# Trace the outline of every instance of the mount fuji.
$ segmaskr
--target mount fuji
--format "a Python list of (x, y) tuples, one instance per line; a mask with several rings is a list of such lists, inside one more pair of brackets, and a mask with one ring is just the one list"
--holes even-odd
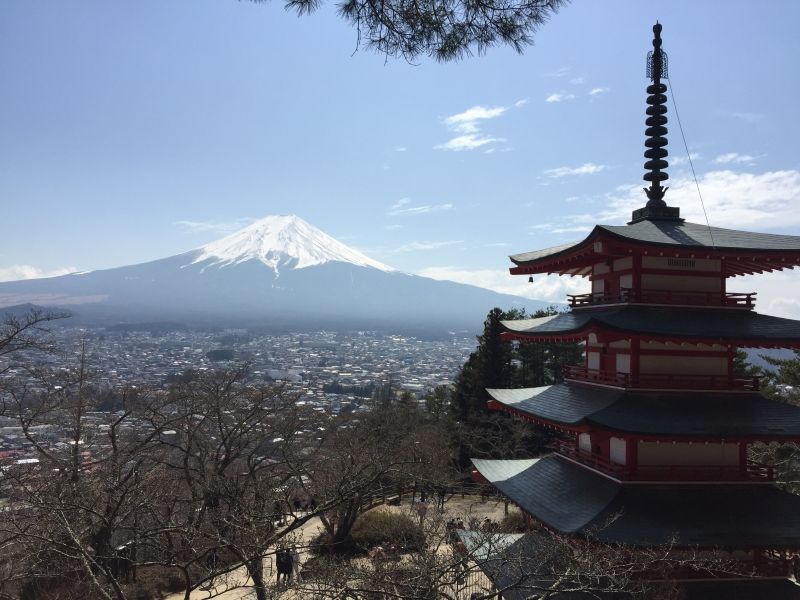
[(228, 236), (191, 251), (146, 263), (54, 277), (0, 283), (0, 307), (28, 303), (69, 309), (80, 324), (101, 324), (170, 321), (188, 325), (257, 326), (284, 329), (359, 329), (388, 327), (403, 330), (479, 329), (487, 312), (494, 306), (540, 308), (545, 303), (493, 292), (479, 287), (407, 274), (381, 263), (340, 242), (296, 216), (268, 216)]

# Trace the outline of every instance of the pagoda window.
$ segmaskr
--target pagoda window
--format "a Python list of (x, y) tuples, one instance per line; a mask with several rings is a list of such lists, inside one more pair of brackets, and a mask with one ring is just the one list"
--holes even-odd
[(610, 460), (614, 463), (623, 465), (626, 464), (627, 446), (625, 439), (614, 437), (610, 437)]
[(580, 433), (578, 436), (578, 446), (579, 450), (587, 452), (591, 452), (592, 450), (591, 441), (591, 437), (589, 433)]
[(596, 351), (588, 351), (587, 354), (587, 368), (590, 370), (600, 370), (600, 352)]
[(620, 276), (619, 284), (621, 290), (628, 290), (633, 289), (633, 274), (627, 273), (629, 274), (624, 274)]
[(722, 272), (721, 261), (717, 259), (676, 258), (644, 256), (642, 259), (642, 265), (643, 269), (685, 271), (720, 273)]
[(661, 442), (639, 441), (637, 453), (639, 466), (739, 466), (740, 462), (739, 453), (739, 444), (714, 442), (715, 443), (695, 442)]

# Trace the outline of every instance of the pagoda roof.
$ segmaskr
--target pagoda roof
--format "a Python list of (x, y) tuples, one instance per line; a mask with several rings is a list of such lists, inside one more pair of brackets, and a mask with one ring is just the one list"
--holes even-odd
[(725, 343), (745, 347), (800, 347), (800, 321), (758, 314), (754, 312), (680, 307), (648, 307), (636, 305), (627, 305), (564, 313), (540, 318), (502, 321), (505, 339), (535, 340), (548, 341), (555, 340), (580, 339), (592, 332), (619, 333), (650, 340), (669, 340), (693, 341), (697, 343)]
[[(474, 555), (471, 548), (478, 543), (465, 544), (481, 569), (493, 583), (496, 589), (501, 590), (504, 600), (525, 600), (553, 586), (558, 578), (567, 589), (572, 583), (563, 580), (563, 572), (556, 575), (556, 567), (560, 550), (545, 533), (532, 531), (503, 543), (503, 548), (498, 542), (497, 549), (487, 555), (479, 547)], [(766, 598), (773, 600), (800, 600), (800, 586), (788, 579), (753, 578), (749, 579), (728, 579), (670, 582), (665, 585), (676, 587), (682, 600), (762, 600)], [(631, 600), (642, 596), (632, 593), (595, 590), (591, 591), (571, 591), (555, 592), (547, 597), (555, 600)]]
[(800, 407), (766, 398), (755, 392), (733, 394), (716, 392), (647, 392), (568, 382), (544, 387), (512, 389), (486, 389), (499, 408), (521, 416), (571, 429), (592, 426), (621, 433), (635, 433), (646, 436), (737, 438), (773, 440), (786, 439), (800, 439)]
[(534, 461), (524, 469), (520, 461), (510, 470), (501, 461), (473, 459), (473, 464), (483, 477), (522, 509), (550, 528), (568, 534), (576, 534), (605, 543), (647, 547), (658, 546), (745, 549), (754, 548), (769, 549), (800, 548), (800, 496), (779, 490), (771, 485), (724, 485), (702, 484), (695, 485), (621, 484), (561, 456), (554, 454)]
[[(659, 249), (670, 255), (686, 251), (701, 257), (733, 259), (738, 256), (747, 256), (751, 259), (746, 266), (736, 265), (734, 261), (725, 272), (729, 275), (759, 272), (787, 268), (800, 265), (800, 236), (741, 231), (676, 220), (645, 219), (628, 225), (597, 225), (583, 240), (535, 251), (511, 255), (510, 259), (518, 266), (510, 271), (515, 274), (547, 272), (569, 272), (570, 268), (590, 264), (609, 257), (609, 249), (603, 248), (598, 251), (594, 245), (595, 241), (604, 239), (622, 245), (610, 254), (624, 255), (623, 246), (631, 251), (633, 247)], [(751, 255), (771, 255), (772, 259), (765, 262)], [(589, 270), (580, 270), (570, 274), (588, 275)]]

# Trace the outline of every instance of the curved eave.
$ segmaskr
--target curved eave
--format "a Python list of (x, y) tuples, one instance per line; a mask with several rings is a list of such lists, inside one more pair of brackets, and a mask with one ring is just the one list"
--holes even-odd
[[(646, 255), (675, 258), (697, 258), (718, 259), (723, 261), (725, 277), (776, 271), (800, 266), (800, 243), (795, 247), (775, 248), (741, 247), (648, 241), (624, 235), (611, 226), (597, 225), (585, 239), (574, 243), (542, 250), (517, 254), (509, 257), (515, 266), (510, 268), (511, 275), (528, 275), (548, 273), (575, 276), (585, 276), (591, 274), (591, 264), (610, 257), (623, 257), (627, 255)], [(746, 235), (748, 233), (716, 228), (717, 233), (725, 231), (730, 233)], [(800, 240), (800, 236), (777, 236), (796, 238)]]
[[(591, 334), (597, 335), (599, 339), (635, 339), (663, 342), (677, 341), (701, 344), (721, 344), (740, 347), (761, 348), (800, 348), (800, 321), (750, 313), (742, 314), (726, 312), (679, 309), (659, 309), (636, 306), (626, 306), (621, 308), (601, 309), (584, 313), (566, 313), (535, 319), (509, 320), (500, 322), (504, 330), (500, 335), (502, 341), (556, 342), (581, 341)], [(749, 335), (742, 335), (741, 330), (746, 327), (752, 331)], [(777, 334), (788, 330), (794, 333), (787, 337)]]
[(667, 342), (673, 342), (677, 340), (709, 345), (722, 344), (741, 348), (790, 349), (800, 348), (800, 340), (796, 339), (774, 340), (757, 340), (745, 338), (729, 337), (711, 337), (655, 334), (619, 329), (603, 326), (596, 326), (583, 328), (574, 332), (554, 333), (535, 333), (506, 331), (500, 334), (500, 340), (507, 342), (513, 341), (530, 342), (553, 343), (583, 341), (587, 335), (594, 333), (599, 336), (606, 333), (623, 334), (611, 336), (613, 339), (628, 338), (636, 338), (644, 341)]
[(512, 406), (509, 406), (496, 400), (490, 400), (488, 403), (488, 409), (507, 413), (512, 416), (532, 423), (541, 426), (558, 430), (564, 432), (579, 433), (589, 428), (584, 426), (579, 423), (563, 423), (537, 415), (534, 413), (523, 411)]
[(517, 275), (552, 273), (585, 276), (590, 274), (592, 264), (597, 261), (594, 245), (594, 239), (603, 231), (596, 225), (589, 235), (581, 241), (545, 249), (539, 251), (527, 252), (509, 256), (509, 258), (516, 266), (510, 268), (510, 274)]
[(755, 392), (734, 396), (719, 391), (645, 392), (633, 389), (611, 388), (585, 383), (569, 382), (540, 388), (502, 389), (486, 389), (490, 397), (489, 408), (535, 424), (575, 434), (585, 431), (598, 430), (642, 440), (670, 440), (708, 442), (752, 442), (757, 441), (786, 443), (800, 441), (800, 407), (768, 399)]
[(500, 461), (473, 461), (477, 471), (497, 489), (527, 513), (548, 527), (566, 534), (578, 535), (605, 543), (649, 547), (667, 544), (677, 548), (776, 549), (794, 550), (800, 547), (800, 497), (767, 485), (647, 485), (627, 486), (610, 480), (593, 471), (554, 454), (538, 460), (527, 467), (520, 461), (509, 470)]

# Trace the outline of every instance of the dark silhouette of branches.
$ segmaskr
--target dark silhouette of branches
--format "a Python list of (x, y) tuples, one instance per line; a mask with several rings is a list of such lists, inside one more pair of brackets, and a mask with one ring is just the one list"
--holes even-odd
[[(534, 32), (565, 4), (568, 0), (342, 0), (338, 5), (338, 14), (357, 30), (357, 48), (363, 46), (392, 58), (399, 57), (412, 61), (422, 55), (432, 56), (439, 61), (457, 60), (473, 54), (482, 54), (493, 46), (506, 45), (520, 53), (533, 42)], [(313, 13), (322, 5), (322, 0), (285, 0), (285, 7), (301, 16)], [(259, 3), (267, 0), (250, 0)]]

